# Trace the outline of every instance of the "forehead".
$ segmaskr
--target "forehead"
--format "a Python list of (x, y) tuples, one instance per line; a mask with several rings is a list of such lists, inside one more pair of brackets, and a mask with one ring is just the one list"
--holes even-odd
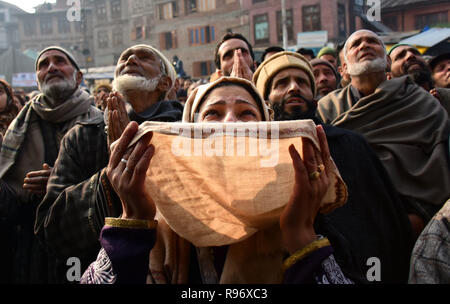
[(41, 55), (38, 61), (38, 65), (41, 62), (51, 58), (64, 58), (69, 64), (69, 60), (67, 57), (63, 52), (56, 50), (50, 50), (48, 51), (47, 51)]
[(233, 101), (237, 99), (243, 99), (257, 106), (257, 103), (253, 96), (249, 93), (246, 89), (239, 85), (232, 85), (230, 86), (221, 87), (212, 89), (209, 94), (205, 100), (204, 104), (212, 102), (223, 99), (227, 101)]
[(319, 71), (317, 72), (322, 71), (327, 70), (325, 71), (333, 72), (331, 68), (328, 66), (324, 64), (318, 64), (313, 67), (314, 72)]
[(367, 31), (360, 31), (355, 33), (348, 39), (347, 43), (349, 47), (353, 42), (354, 42), (358, 40), (373, 39), (375, 39), (379, 44), (380, 42), (380, 41), (378, 37), (374, 33)]
[(233, 50), (239, 48), (243, 48), (248, 50), (248, 48), (247, 44), (243, 40), (235, 38), (231, 38), (233, 39), (229, 39), (222, 43), (218, 51), (219, 54), (223, 54), (230, 50)]
[(420, 52), (415, 48), (411, 46), (400, 46), (396, 48), (395, 48), (390, 55), (391, 58), (395, 58), (396, 55), (404, 51), (410, 51), (416, 54), (420, 54)]
[(143, 47), (134, 47), (127, 50), (122, 53), (120, 58), (122, 58), (130, 56), (134, 54), (139, 55), (145, 55), (151, 57), (155, 59), (159, 57), (151, 50), (147, 48)]
[(273, 79), (273, 83), (274, 82), (277, 80), (292, 76), (295, 77), (299, 77), (310, 80), (309, 79), (308, 75), (302, 70), (298, 68), (286, 68), (288, 69), (284, 69), (276, 74)]

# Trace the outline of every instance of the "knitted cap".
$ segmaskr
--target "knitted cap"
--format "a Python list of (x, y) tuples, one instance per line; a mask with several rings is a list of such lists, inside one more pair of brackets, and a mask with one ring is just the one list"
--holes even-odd
[(317, 55), (317, 58), (319, 58), (323, 55), (327, 54), (331, 55), (336, 58), (337, 56), (336, 52), (333, 48), (329, 47), (323, 47), (319, 52)]
[(337, 79), (338, 79), (338, 75), (336, 70), (332, 64), (329, 61), (317, 58), (316, 58), (312, 60), (311, 59), (310, 64), (311, 64), (313, 68), (318, 65), (325, 65), (330, 68), (333, 72), (336, 78)]
[(315, 80), (312, 67), (309, 61), (303, 56), (295, 52), (286, 51), (275, 54), (263, 62), (261, 64), (255, 72), (253, 76), (253, 82), (261, 95), (266, 99), (267, 98), (266, 93), (267, 89), (273, 78), (276, 74), (282, 70), (289, 68), (297, 68), (303, 70), (308, 76), (310, 80), (312, 90), (314, 95), (316, 94), (316, 89)]
[(402, 46), (408, 46), (416, 49), (416, 47), (412, 45), (408, 44), (400, 43), (398, 44), (396, 44), (392, 46), (387, 54), (388, 55), (390, 55), (395, 48)]
[(60, 52), (66, 55), (66, 56), (77, 71), (81, 70), (80, 69), (74, 58), (72, 54), (65, 49), (61, 47), (57, 46), (50, 46), (41, 51), (37, 57), (35, 63), (35, 68), (37, 72), (38, 66), (38, 62), (41, 56), (46, 52), (51, 50), (55, 50)]

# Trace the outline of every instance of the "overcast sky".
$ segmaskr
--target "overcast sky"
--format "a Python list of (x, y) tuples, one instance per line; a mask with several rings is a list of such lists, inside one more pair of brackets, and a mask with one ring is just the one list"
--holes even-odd
[(26, 11), (26, 12), (33, 13), (34, 11), (34, 7), (41, 4), (45, 2), (51, 3), (55, 3), (57, 1), (53, 0), (46, 0), (48, 1), (42, 0), (4, 0), (2, 1), (7, 2), (13, 4)]

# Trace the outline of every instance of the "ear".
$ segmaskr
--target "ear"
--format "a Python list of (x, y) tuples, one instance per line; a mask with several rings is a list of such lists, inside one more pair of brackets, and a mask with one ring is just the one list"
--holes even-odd
[(172, 86), (172, 82), (171, 78), (166, 75), (163, 75), (160, 80), (157, 87), (160, 91), (164, 92), (168, 92), (171, 88)]
[(81, 71), (77, 71), (76, 76), (76, 81), (78, 87), (81, 83), (83, 78), (83, 73)]

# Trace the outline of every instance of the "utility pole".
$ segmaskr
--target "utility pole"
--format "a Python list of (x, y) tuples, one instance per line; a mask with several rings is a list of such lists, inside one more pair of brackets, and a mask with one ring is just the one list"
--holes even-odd
[(281, 6), (282, 24), (282, 31), (283, 43), (283, 47), (286, 51), (287, 50), (288, 42), (287, 32), (286, 17), (286, 9), (285, 0), (281, 0)]

